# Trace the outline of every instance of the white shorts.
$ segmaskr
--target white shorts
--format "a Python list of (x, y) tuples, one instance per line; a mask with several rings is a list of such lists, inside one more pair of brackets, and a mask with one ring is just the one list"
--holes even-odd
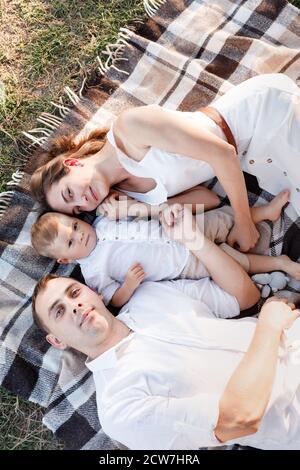
[[(231, 206), (224, 206), (224, 207), (196, 215), (198, 225), (202, 228), (205, 235), (210, 240), (219, 244), (221, 249), (222, 249), (238, 262), (248, 273), (249, 270), (249, 263), (247, 255), (244, 254), (232, 248), (228, 245), (225, 242), (234, 222), (233, 212)], [(191, 253), (190, 253), (186, 264), (179, 277), (186, 279), (200, 279), (210, 275), (201, 261)]]

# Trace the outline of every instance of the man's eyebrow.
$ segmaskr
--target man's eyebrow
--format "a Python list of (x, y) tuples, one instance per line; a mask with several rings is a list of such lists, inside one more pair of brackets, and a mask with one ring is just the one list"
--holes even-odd
[[(61, 300), (62, 299), (57, 299), (51, 306), (48, 311), (48, 316), (49, 318), (51, 314), (56, 306)], [(69, 285), (68, 285), (64, 292), (65, 295), (68, 295), (69, 292), (75, 284), (76, 286), (76, 282), (73, 282)]]

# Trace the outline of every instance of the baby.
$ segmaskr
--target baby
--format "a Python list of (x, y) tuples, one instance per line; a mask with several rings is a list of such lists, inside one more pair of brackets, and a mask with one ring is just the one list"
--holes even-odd
[[(105, 304), (111, 304), (116, 307), (121, 307), (127, 302), (141, 282), (145, 280), (158, 281), (182, 278), (191, 279), (199, 279), (210, 275), (202, 263), (182, 244), (169, 239), (157, 219), (139, 219), (114, 221), (102, 216), (96, 218), (93, 226), (77, 218), (58, 213), (50, 212), (41, 216), (32, 227), (31, 236), (33, 247), (42, 255), (55, 259), (60, 263), (70, 263), (76, 261), (80, 264), (83, 275), (88, 286), (102, 293)], [(282, 270), (300, 280), (300, 266), (285, 255), (276, 257), (240, 253), (224, 243), (234, 221), (231, 207), (225, 207), (196, 215), (197, 224), (201, 226), (206, 237), (215, 242), (242, 265), (247, 272), (254, 273)], [(275, 220), (279, 217), (283, 205), (288, 201), (282, 192), (268, 204), (252, 209), (252, 217), (255, 223), (268, 219)], [(167, 206), (162, 212), (162, 217), (176, 219), (180, 205)]]

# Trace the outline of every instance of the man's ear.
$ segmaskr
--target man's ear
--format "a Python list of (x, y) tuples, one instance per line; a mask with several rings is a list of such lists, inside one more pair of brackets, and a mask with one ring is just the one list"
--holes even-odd
[(63, 350), (67, 348), (67, 346), (66, 344), (62, 342), (52, 334), (47, 334), (46, 338), (47, 342), (56, 348)]
[(67, 158), (63, 160), (63, 165), (66, 167), (83, 167), (84, 165), (79, 159), (73, 158)]
[(62, 264), (69, 264), (73, 261), (72, 260), (65, 258), (59, 258), (58, 260), (57, 258), (57, 263)]

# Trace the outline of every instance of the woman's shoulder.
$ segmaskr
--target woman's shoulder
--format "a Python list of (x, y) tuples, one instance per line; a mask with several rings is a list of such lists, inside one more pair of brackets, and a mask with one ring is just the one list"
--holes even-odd
[(150, 142), (148, 137), (149, 129), (153, 125), (154, 119), (157, 119), (158, 109), (161, 108), (157, 105), (148, 105), (139, 107), (131, 108), (122, 111), (115, 121), (113, 127), (113, 132), (116, 145), (121, 151), (134, 160), (140, 161), (144, 156), (150, 147)]
[(126, 109), (122, 111), (116, 119), (114, 126), (116, 131), (123, 132), (136, 132), (138, 128), (143, 126), (147, 121), (151, 122), (154, 117), (158, 117), (161, 112), (162, 112), (163, 108), (158, 105), (154, 104), (149, 104), (151, 105), (140, 106)]

